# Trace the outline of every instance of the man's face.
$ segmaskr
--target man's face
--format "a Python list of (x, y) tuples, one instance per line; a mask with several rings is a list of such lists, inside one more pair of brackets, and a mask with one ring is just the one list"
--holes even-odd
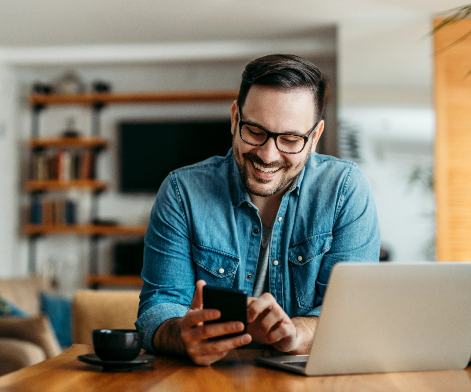
[[(235, 101), (231, 108), (232, 114), (233, 153), (243, 181), (249, 193), (258, 196), (266, 197), (274, 195), (279, 192), (284, 193), (303, 168), (310, 154), (314, 152), (324, 125), (323, 120), (319, 123), (303, 150), (297, 154), (288, 154), (278, 151), (273, 138), (269, 138), (263, 146), (253, 146), (245, 142), (240, 138), (238, 117), (238, 106)], [(306, 136), (312, 129), (316, 121), (313, 93), (304, 89), (297, 89), (287, 92), (264, 86), (252, 86), (249, 91), (244, 104), (240, 111), (242, 120), (249, 123), (260, 126), (274, 133), (293, 133), (300, 136)]]

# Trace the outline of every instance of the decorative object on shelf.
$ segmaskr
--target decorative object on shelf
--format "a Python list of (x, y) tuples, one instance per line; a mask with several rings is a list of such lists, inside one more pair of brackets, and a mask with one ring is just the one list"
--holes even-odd
[(35, 82), (32, 87), (32, 92), (36, 94), (50, 94), (54, 92), (54, 89), (52, 85), (47, 83), (39, 82)]
[(77, 94), (85, 92), (85, 85), (78, 75), (72, 71), (68, 71), (61, 77), (59, 79), (56, 84), (56, 91), (61, 94)]
[(50, 282), (51, 287), (55, 290), (57, 290), (59, 283), (58, 272), (59, 262), (57, 258), (58, 257), (53, 256), (46, 259), (42, 267), (43, 270), (42, 273), (46, 281)]
[(116, 226), (120, 223), (117, 220), (113, 219), (106, 219), (94, 218), (96, 219), (92, 219), (91, 223), (94, 225), (105, 226)]
[(111, 92), (111, 84), (108, 82), (106, 82), (101, 80), (97, 80), (92, 83), (92, 89), (94, 92), (101, 93), (107, 93)]
[(81, 134), (75, 127), (75, 120), (73, 117), (69, 117), (66, 122), (66, 127), (64, 131), (62, 132), (62, 136), (68, 138), (73, 137), (77, 137), (81, 136)]

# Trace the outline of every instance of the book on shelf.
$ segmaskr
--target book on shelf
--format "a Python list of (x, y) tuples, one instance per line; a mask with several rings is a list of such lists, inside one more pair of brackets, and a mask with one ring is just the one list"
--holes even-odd
[(39, 197), (35, 196), (32, 200), (31, 207), (31, 211), (30, 222), (33, 224), (41, 224), (42, 222), (42, 206), (41, 201)]
[(95, 178), (95, 168), (96, 164), (95, 153), (89, 149), (83, 150), (72, 150), (42, 151), (33, 153), (32, 166), (30, 171), (32, 180), (46, 181), (51, 180), (67, 181), (74, 180), (83, 180)]
[(39, 196), (35, 196), (32, 201), (31, 207), (30, 222), (34, 224), (55, 225), (71, 225), (77, 223), (77, 208), (76, 203), (72, 200), (64, 198), (45, 198), (41, 199)]

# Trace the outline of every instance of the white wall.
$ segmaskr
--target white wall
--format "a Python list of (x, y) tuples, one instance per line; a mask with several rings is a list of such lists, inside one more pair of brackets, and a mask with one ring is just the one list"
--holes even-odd
[[(345, 128), (359, 130), (359, 148), (362, 159), (358, 164), (370, 179), (376, 202), (383, 246), (390, 251), (392, 260), (407, 261), (415, 261), (430, 260), (434, 258), (434, 194), (424, 181), (431, 171), (433, 163), (434, 114), (432, 108), (408, 108), (374, 107), (366, 107), (343, 108), (340, 112), (340, 121), (344, 126), (340, 132), (345, 132)], [(416, 180), (411, 181), (416, 173), (420, 173)]]
[(432, 98), (432, 39), (426, 36), (431, 29), (431, 20), (427, 17), (407, 17), (403, 18), (380, 18), (365, 20), (353, 20), (342, 25), (339, 32), (339, 120), (344, 126), (357, 130), (363, 162), (358, 163), (371, 180), (376, 200), (383, 244), (389, 249), (393, 260), (407, 261), (428, 260), (434, 258), (434, 195), (417, 181), (413, 185), (409, 184), (412, 171), (418, 168), (429, 170), (433, 167), (434, 117)]
[(26, 258), (22, 257), (18, 239), (20, 231), (19, 195), (21, 186), (19, 177), (18, 151), (20, 140), (15, 124), (17, 108), (16, 101), (10, 98), (17, 96), (15, 74), (12, 68), (0, 62), (0, 183), (0, 247), (1, 251), (0, 264), (0, 274), (5, 276), (21, 274), (26, 268)]

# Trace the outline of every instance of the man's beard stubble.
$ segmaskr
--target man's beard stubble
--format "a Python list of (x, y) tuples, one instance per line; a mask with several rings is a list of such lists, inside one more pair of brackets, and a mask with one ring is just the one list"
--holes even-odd
[[(280, 182), (271, 189), (263, 190), (251, 185), (249, 181), (248, 174), (247, 165), (251, 165), (254, 162), (267, 168), (278, 167), (286, 172), (292, 166), (284, 161), (275, 161), (268, 164), (264, 163), (258, 156), (249, 152), (247, 153), (243, 153), (241, 157), (243, 160), (239, 166), (239, 170), (241, 178), (248, 192), (256, 196), (265, 197), (271, 196), (288, 186), (293, 180), (282, 177)], [(269, 184), (272, 180), (255, 177), (255, 181), (260, 184)], [(238, 148), (233, 145), (234, 153), (239, 154)]]

